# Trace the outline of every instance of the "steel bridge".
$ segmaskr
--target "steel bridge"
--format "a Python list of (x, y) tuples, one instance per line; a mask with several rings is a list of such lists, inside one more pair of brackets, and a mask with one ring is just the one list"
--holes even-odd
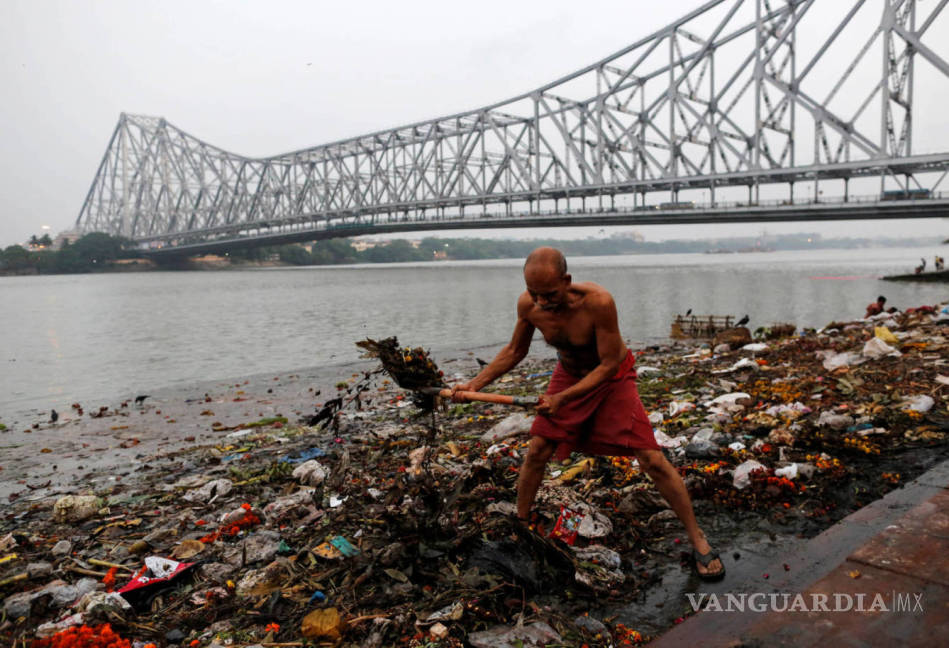
[(99, 231), (130, 238), (156, 255), (173, 255), (373, 233), (446, 229), (899, 218), (949, 215), (949, 192), (939, 192), (949, 169), (949, 139), (945, 132), (925, 134), (925, 152), (913, 152), (914, 119), (937, 123), (949, 97), (949, 62), (938, 52), (949, 30), (943, 11), (949, 0), (855, 0), (711, 0), (673, 23), (606, 58), (526, 94), (479, 109), (265, 158), (248, 158), (214, 147), (159, 118), (121, 114), (76, 222), (79, 232)]

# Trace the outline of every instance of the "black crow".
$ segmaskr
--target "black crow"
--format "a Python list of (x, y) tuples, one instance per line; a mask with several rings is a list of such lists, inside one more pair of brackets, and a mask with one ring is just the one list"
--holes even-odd
[(743, 326), (747, 324), (749, 320), (749, 315), (745, 314), (736, 324), (736, 326)]
[(57, 422), (59, 416), (55, 409), (51, 410), (50, 418), (50, 422), (53, 423)]
[(142, 405), (144, 402), (149, 396), (150, 395), (139, 395), (134, 399), (136, 405)]

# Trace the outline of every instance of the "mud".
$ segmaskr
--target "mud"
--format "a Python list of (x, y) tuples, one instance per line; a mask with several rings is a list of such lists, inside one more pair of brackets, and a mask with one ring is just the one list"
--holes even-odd
[[(213, 383), (90, 407), (62, 409), (59, 422), (17, 423), (2, 433), (2, 494), (8, 501), (0, 528), (0, 590), (6, 615), (0, 623), (0, 639), (21, 646), (79, 623), (93, 632), (104, 622), (139, 646), (301, 645), (305, 641), (353, 646), (474, 646), (503, 635), (526, 646), (540, 635), (564, 645), (614, 646), (644, 643), (679, 621), (690, 611), (685, 594), (705, 588), (687, 563), (689, 545), (681, 525), (635, 462), (624, 458), (572, 458), (549, 465), (533, 519), (526, 526), (512, 517), (518, 474), (527, 446), (527, 418), (499, 405), (451, 404), (433, 412), (418, 409), (404, 390), (367, 364)], [(736, 583), (770, 578), (760, 571), (850, 513), (890, 492), (949, 455), (947, 328), (937, 308), (883, 320), (846, 322), (815, 332), (714, 352), (706, 345), (659, 345), (636, 350), (640, 392), (667, 455), (687, 484), (699, 521)], [(177, 557), (200, 564), (141, 596), (129, 596), (132, 610), (104, 601), (93, 607), (66, 598), (85, 576), (99, 592), (126, 587), (143, 568), (144, 556)], [(549, 354), (527, 361), (492, 387), (510, 395), (542, 393), (554, 363)], [(469, 379), (494, 349), (437, 360), (448, 381)], [(572, 535), (563, 529), (570, 516), (586, 520)]]

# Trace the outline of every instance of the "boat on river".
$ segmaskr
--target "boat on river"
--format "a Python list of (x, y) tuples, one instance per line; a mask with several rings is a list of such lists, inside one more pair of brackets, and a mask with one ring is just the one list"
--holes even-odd
[(686, 339), (691, 338), (695, 339), (712, 338), (719, 333), (735, 326), (733, 316), (703, 315), (694, 315), (690, 313), (685, 315), (677, 314), (671, 325), (670, 337), (674, 339)]
[(930, 282), (949, 282), (949, 270), (934, 271), (908, 274), (885, 276), (881, 279), (891, 281), (907, 281)]

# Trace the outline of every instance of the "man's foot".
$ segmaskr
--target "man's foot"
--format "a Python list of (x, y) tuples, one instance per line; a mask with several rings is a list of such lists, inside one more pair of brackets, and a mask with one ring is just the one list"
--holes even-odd
[(528, 529), (537, 533), (542, 536), (546, 536), (547, 528), (549, 526), (550, 520), (543, 514), (535, 510), (530, 512), (528, 519), (518, 515), (515, 516), (518, 523), (519, 523)]
[[(725, 574), (725, 570), (718, 553), (709, 547), (707, 553), (700, 553), (697, 549), (693, 549), (691, 558), (693, 567), (700, 579), (704, 581), (718, 581), (724, 578)], [(707, 546), (707, 542), (702, 543)]]

